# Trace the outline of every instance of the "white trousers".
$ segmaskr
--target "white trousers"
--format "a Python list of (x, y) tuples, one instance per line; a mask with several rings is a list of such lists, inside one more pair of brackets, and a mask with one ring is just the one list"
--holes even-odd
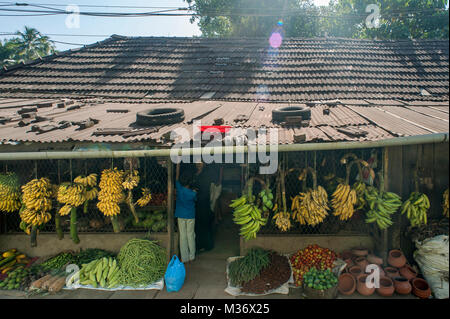
[(195, 219), (190, 219), (178, 218), (178, 225), (180, 240), (180, 247), (181, 259), (183, 263), (191, 261), (195, 259), (196, 246), (195, 243)]

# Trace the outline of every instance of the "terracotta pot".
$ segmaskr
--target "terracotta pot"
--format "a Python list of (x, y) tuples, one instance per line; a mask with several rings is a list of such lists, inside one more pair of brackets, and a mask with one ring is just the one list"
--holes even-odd
[(380, 287), (376, 289), (377, 293), (381, 296), (385, 297), (389, 297), (392, 296), (395, 291), (394, 283), (393, 282), (391, 278), (386, 276), (382, 276), (384, 277), (380, 277)]
[(365, 257), (357, 257), (355, 260), (355, 264), (361, 267), (361, 268), (365, 273), (366, 268), (369, 264), (369, 263)]
[(426, 299), (430, 297), (431, 293), (431, 289), (426, 280), (419, 278), (415, 278), (411, 280), (412, 284), (412, 290), (413, 294), (422, 299)]
[(417, 273), (411, 266), (407, 265), (406, 265), (398, 270), (401, 276), (409, 280), (416, 278), (418, 274)]
[(383, 259), (379, 257), (372, 254), (369, 254), (367, 257), (367, 259), (370, 264), (374, 264), (381, 265), (383, 264)]
[(356, 280), (358, 276), (362, 275), (363, 273), (363, 272), (360, 266), (357, 265), (353, 265), (355, 266), (350, 267), (348, 271), (349, 271), (349, 275), (350, 273), (355, 279)]
[(347, 265), (346, 264), (346, 269), (348, 269), (352, 267), (353, 266), (354, 266), (353, 260), (350, 258), (348, 259), (343, 260), (345, 261)]
[(395, 277), (393, 278), (395, 290), (398, 294), (405, 295), (411, 293), (412, 289), (412, 287), (410, 283), (406, 278), (402, 277)]
[(341, 294), (345, 295), (349, 295), (353, 294), (356, 289), (356, 281), (354, 277), (350, 274), (349, 273), (345, 273), (340, 275), (338, 283), (338, 289)]
[(387, 276), (391, 278), (398, 277), (400, 277), (400, 274), (398, 269), (394, 267), (386, 267), (385, 266), (384, 271), (386, 275)]
[(353, 255), (352, 251), (348, 250), (344, 251), (343, 251), (341, 255), (343, 260), (351, 259), (353, 256)]
[(360, 275), (357, 279), (357, 290), (361, 295), (368, 296), (372, 295), (375, 291), (375, 287), (371, 288), (367, 287), (366, 282), (366, 280), (368, 276), (367, 274), (362, 274), (364, 275)]
[(406, 258), (402, 252), (403, 251), (397, 250), (392, 250), (389, 252), (388, 263), (392, 266), (398, 268), (399, 268), (403, 267), (406, 263), (407, 262)]
[(368, 252), (369, 251), (365, 248), (359, 247), (355, 248), (352, 249), (352, 254), (355, 256), (359, 257), (363, 257), (367, 256)]

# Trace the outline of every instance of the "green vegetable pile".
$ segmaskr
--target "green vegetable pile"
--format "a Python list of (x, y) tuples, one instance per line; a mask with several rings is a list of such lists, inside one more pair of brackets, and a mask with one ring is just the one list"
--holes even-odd
[(121, 270), (120, 283), (122, 285), (134, 287), (146, 286), (159, 280), (164, 277), (167, 265), (166, 252), (162, 247), (158, 245), (156, 241), (152, 241), (145, 239), (131, 239), (121, 248), (117, 258)]
[(322, 270), (317, 270), (316, 268), (312, 268), (304, 275), (304, 284), (310, 288), (319, 290), (323, 290), (331, 288), (337, 285), (338, 279), (331, 271), (330, 269)]
[(95, 260), (100, 259), (104, 257), (108, 258), (111, 257), (115, 257), (115, 254), (111, 252), (105, 250), (93, 248), (87, 248), (89, 249), (82, 250), (77, 254), (76, 254), (74, 258), (74, 262), (78, 265), (87, 264)]
[(40, 265), (43, 270), (45, 271), (54, 270), (58, 270), (64, 267), (66, 264), (75, 262), (74, 261), (74, 256), (70, 253), (64, 252), (66, 253), (61, 253), (51, 258), (44, 262)]
[(263, 268), (267, 267), (270, 263), (270, 252), (261, 248), (251, 248), (245, 256), (241, 258), (236, 260), (229, 264), (228, 274), (230, 281), (233, 286), (240, 286), (244, 283), (252, 280), (258, 276)]

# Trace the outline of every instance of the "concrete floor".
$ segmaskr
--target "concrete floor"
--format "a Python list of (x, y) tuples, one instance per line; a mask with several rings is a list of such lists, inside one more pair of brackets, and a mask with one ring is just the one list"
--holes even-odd
[[(239, 243), (238, 230), (230, 219), (223, 222), (216, 236), (216, 244), (213, 250), (199, 254), (193, 263), (186, 265), (186, 275), (185, 282), (182, 288), (179, 292), (167, 292), (166, 289), (162, 290), (136, 291), (124, 291), (108, 292), (85, 289), (69, 290), (65, 290), (57, 294), (52, 294), (27, 297), (26, 293), (19, 291), (0, 291), (0, 299), (24, 299), (28, 298), (35, 299), (302, 299), (302, 291), (298, 288), (290, 289), (289, 295), (274, 294), (265, 296), (253, 297), (243, 296), (235, 297), (228, 294), (223, 290), (227, 287), (226, 276), (226, 261), (228, 257), (239, 255)], [(350, 296), (338, 296), (338, 299), (383, 299), (375, 293), (369, 297), (360, 296), (357, 292)], [(410, 299), (415, 297), (411, 295), (405, 296), (394, 295), (392, 298)]]

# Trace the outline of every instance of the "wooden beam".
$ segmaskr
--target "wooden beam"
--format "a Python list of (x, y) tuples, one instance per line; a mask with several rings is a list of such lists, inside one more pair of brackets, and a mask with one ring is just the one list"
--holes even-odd
[(168, 176), (167, 185), (167, 205), (168, 227), (168, 237), (167, 256), (169, 262), (174, 252), (174, 194), (173, 171), (173, 164), (169, 156), (167, 162), (167, 172)]

